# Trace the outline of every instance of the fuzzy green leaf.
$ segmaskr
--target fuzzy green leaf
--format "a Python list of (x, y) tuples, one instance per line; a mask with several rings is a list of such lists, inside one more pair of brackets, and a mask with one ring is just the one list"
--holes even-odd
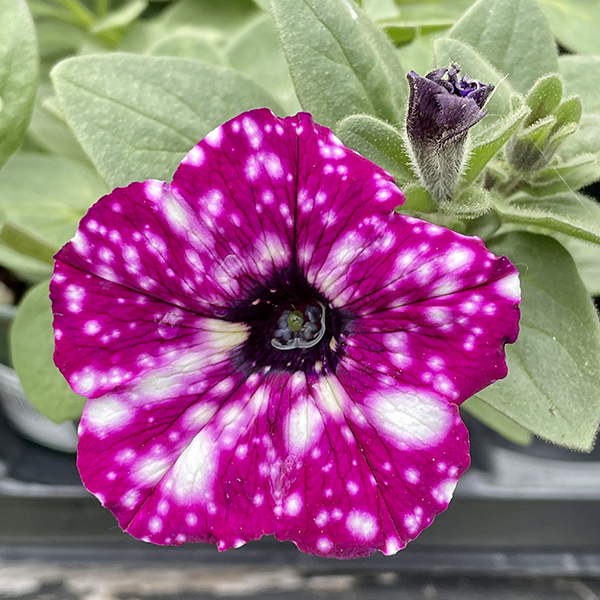
[(458, 39), (473, 46), (503, 75), (507, 75), (516, 90), (523, 94), (527, 93), (538, 78), (549, 73), (558, 73), (557, 53), (553, 35), (547, 19), (536, 0), (477, 0), (448, 33), (448, 37)]
[(581, 118), (582, 112), (582, 105), (579, 97), (572, 97), (559, 105), (555, 112), (555, 115), (557, 119), (557, 128), (569, 124), (578, 124)]
[(456, 198), (440, 201), (440, 209), (447, 214), (466, 219), (474, 219), (481, 216), (491, 208), (492, 204), (492, 199), (490, 193), (485, 189), (474, 187), (466, 190)]
[(541, 199), (522, 193), (515, 196), (509, 200), (497, 196), (493, 196), (494, 208), (503, 223), (516, 223), (539, 227), (569, 235), (584, 240), (600, 244), (600, 205), (582, 194), (574, 192), (570, 192), (546, 197)]
[(385, 122), (368, 115), (353, 115), (341, 120), (336, 129), (336, 132), (343, 142), (366, 158), (374, 162), (392, 174), (398, 184), (414, 181), (415, 177), (410, 166), (410, 160), (404, 139), (398, 130)]
[(598, 33), (600, 29), (600, 0), (539, 0), (542, 9), (548, 18), (554, 34), (561, 45), (572, 52), (584, 54), (600, 54), (600, 37)]
[(411, 183), (403, 187), (403, 191), (406, 199), (405, 203), (396, 210), (399, 212), (417, 212), (429, 214), (437, 213), (438, 209), (438, 205), (425, 188), (416, 183)]
[(30, 124), (26, 137), (44, 152), (84, 164), (90, 167), (92, 166), (87, 156), (64, 120), (48, 109), (45, 102), (53, 92), (50, 84), (42, 84), (39, 88)]
[(272, 13), (298, 98), (303, 109), (309, 111), (319, 123), (332, 128), (344, 117), (353, 114), (369, 114), (395, 125), (402, 121), (408, 90), (406, 79), (391, 41), (387, 37), (352, 0), (272, 0)]
[(267, 91), (282, 104), (288, 114), (294, 114), (300, 111), (300, 106), (296, 97), (286, 60), (279, 44), (279, 40), (272, 19), (267, 15), (262, 15), (240, 31), (231, 42), (226, 54), (227, 58), (234, 69), (245, 75)]
[(531, 444), (533, 437), (530, 432), (476, 396), (473, 396), (461, 405), (461, 409), (475, 417), (481, 422), (501, 435), (506, 439), (516, 444), (526, 446)]
[(494, 122), (486, 128), (475, 131), (471, 138), (471, 149), (468, 156), (467, 165), (460, 183), (460, 187), (466, 187), (472, 183), (488, 163), (493, 157), (516, 131), (520, 124), (529, 113), (529, 108), (525, 106), (521, 106), (518, 110), (512, 112), (507, 116)]
[(582, 103), (583, 111), (587, 113), (600, 113), (600, 95), (598, 92), (598, 81), (600, 81), (600, 56), (585, 56), (563, 55), (559, 59), (560, 72), (564, 80), (565, 86), (565, 91), (567, 96), (579, 95)]
[(505, 255), (519, 268), (522, 291), (520, 333), (517, 342), (506, 347), (509, 375), (478, 393), (478, 397), (538, 436), (561, 445), (582, 450), (591, 450), (600, 418), (600, 322), (592, 302), (569, 253), (553, 238), (526, 232), (512, 232), (490, 241), (487, 246), (498, 255)]
[(560, 235), (559, 240), (571, 254), (577, 266), (578, 271), (585, 286), (591, 296), (600, 296), (600, 248), (596, 245), (574, 238)]
[(51, 72), (59, 101), (70, 126), (97, 169), (111, 187), (151, 178), (169, 180), (187, 152), (213, 128), (242, 112), (257, 107), (268, 106), (281, 114), (281, 108), (267, 93), (246, 78), (233, 72), (186, 59), (116, 54), (77, 57), (62, 62)]
[(533, 196), (539, 197), (562, 193), (566, 194), (591, 184), (600, 179), (600, 157), (596, 154), (582, 154), (567, 162), (551, 166), (537, 173), (533, 181), (525, 183), (518, 188)]
[(561, 80), (559, 76), (555, 74), (549, 74), (538, 79), (526, 97), (526, 103), (532, 111), (525, 121), (524, 126), (528, 126), (552, 114), (559, 105), (561, 101), (563, 92), (563, 88)]
[(3, 229), (0, 237), (5, 243), (27, 255), (52, 262), (52, 255), (74, 235), (79, 221), (94, 202), (109, 191), (102, 180), (95, 172), (83, 165), (62, 158), (35, 154), (18, 154), (11, 159), (0, 173), (0, 207), (6, 215), (9, 223), (15, 230), (13, 242), (24, 243), (24, 236), (37, 241), (47, 249), (43, 256), (33, 254), (15, 246), (6, 239), (6, 233)]
[(200, 60), (211, 65), (220, 66), (224, 66), (226, 62), (223, 55), (222, 51), (214, 44), (208, 38), (205, 31), (191, 27), (182, 27), (160, 39), (148, 49), (148, 54), (155, 56), (167, 56)]
[(41, 413), (53, 421), (59, 422), (80, 417), (86, 400), (72, 391), (63, 377), (53, 363), (54, 342), (51, 305), (49, 298), (49, 283), (45, 281), (32, 288), (25, 296), (22, 301), (12, 327), (10, 338), (12, 359), (13, 365), (18, 374), (28, 398)]
[(0, 0), (0, 168), (19, 146), (23, 139), (33, 110), (38, 82), (38, 65), (37, 44), (34, 25), (25, 0)]

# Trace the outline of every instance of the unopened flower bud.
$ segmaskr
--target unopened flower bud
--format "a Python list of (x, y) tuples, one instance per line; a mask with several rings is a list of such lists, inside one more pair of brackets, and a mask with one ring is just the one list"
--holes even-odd
[(410, 94), (406, 126), (414, 163), (423, 185), (433, 197), (439, 200), (449, 199), (453, 196), (463, 163), (468, 130), (483, 118), (488, 112), (482, 109), (494, 86), (483, 84), (466, 76), (458, 77), (460, 69), (457, 65), (453, 65), (448, 69), (434, 70), (423, 77), (412, 71), (407, 76), (410, 88)]

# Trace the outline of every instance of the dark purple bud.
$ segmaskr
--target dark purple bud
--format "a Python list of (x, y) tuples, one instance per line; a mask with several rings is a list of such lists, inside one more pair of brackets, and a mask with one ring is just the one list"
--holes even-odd
[(462, 167), (468, 130), (488, 113), (482, 108), (495, 86), (483, 84), (464, 75), (459, 78), (459, 67), (453, 64), (449, 69), (439, 69), (432, 71), (423, 78), (412, 70), (407, 76), (410, 88), (410, 93), (406, 128), (415, 163), (424, 186), (434, 197), (441, 200), (451, 198)]

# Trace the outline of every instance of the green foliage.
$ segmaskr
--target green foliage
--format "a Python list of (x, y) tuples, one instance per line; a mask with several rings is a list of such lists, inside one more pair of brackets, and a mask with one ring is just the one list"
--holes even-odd
[(531, 444), (533, 437), (529, 431), (514, 421), (495, 409), (489, 404), (481, 400), (477, 396), (473, 396), (461, 405), (461, 409), (475, 417), (480, 421), (513, 443), (525, 446)]
[[(0, 173), (0, 207), (8, 220), (0, 231), (0, 240), (25, 255), (52, 263), (52, 257), (75, 233), (79, 221), (94, 202), (109, 191), (99, 176), (86, 166), (62, 158), (35, 154), (19, 154), (12, 158)], [(22, 244), (18, 248), (14, 242)]]
[(556, 47), (548, 21), (536, 0), (477, 0), (448, 33), (448, 37), (460, 40), (472, 46), (494, 66), (503, 76), (507, 75), (509, 80), (517, 91), (523, 94), (527, 93), (538, 78), (547, 74), (558, 72)]
[(486, 213), (492, 207), (492, 198), (490, 193), (484, 189), (475, 187), (468, 189), (456, 198), (440, 201), (439, 206), (444, 213), (465, 219), (474, 219)]
[(493, 122), (483, 129), (475, 130), (472, 136), (472, 147), (469, 154), (467, 164), (459, 185), (462, 187), (472, 184), (488, 163), (504, 145), (513, 134), (524, 119), (529, 113), (529, 108), (525, 106), (521, 106), (520, 108), (510, 113), (505, 117)]
[(64, 115), (56, 113), (52, 108), (52, 87), (48, 84), (40, 84), (27, 135), (27, 141), (39, 151), (81, 163), (87, 166), (92, 167), (85, 153), (64, 120)]
[(525, 232), (513, 232), (491, 240), (488, 245), (493, 252), (506, 255), (519, 269), (522, 289), (520, 332), (517, 342), (505, 348), (509, 370), (508, 377), (479, 392), (479, 398), (537, 435), (555, 443), (582, 450), (589, 450), (592, 446), (600, 418), (600, 325), (598, 316), (570, 255), (557, 241), (549, 237)]
[(177, 29), (172, 33), (165, 36), (160, 39), (147, 50), (149, 54), (155, 56), (169, 56), (199, 60), (211, 65), (220, 66), (225, 66), (226, 63), (223, 51), (208, 40), (205, 32), (196, 28), (186, 27), (182, 27)]
[(549, 20), (553, 32), (559, 43), (570, 51), (585, 54), (600, 54), (600, 37), (598, 33), (600, 29), (600, 0), (539, 0), (542, 9)]
[(559, 76), (555, 74), (551, 74), (542, 77), (536, 82), (527, 95), (526, 99), (526, 103), (531, 110), (529, 115), (523, 124), (526, 127), (553, 114), (561, 102), (563, 90), (562, 82)]
[(423, 187), (415, 183), (412, 183), (402, 187), (407, 201), (397, 210), (400, 212), (412, 211), (413, 212), (431, 214), (437, 212), (437, 204), (428, 191)]
[(398, 126), (401, 122), (407, 96), (407, 85), (404, 74), (391, 43), (386, 37), (352, 0), (272, 0), (272, 10), (275, 23), (299, 101), (303, 109), (311, 112), (318, 122), (331, 128), (343, 117), (354, 114), (368, 114)]
[(279, 44), (279, 40), (272, 19), (267, 15), (262, 15), (250, 23), (233, 37), (226, 53), (229, 63), (234, 69), (250, 78), (254, 82), (268, 91), (284, 108), (288, 114), (295, 114), (301, 110), (297, 100), (285, 57)]
[(581, 100), (583, 111), (587, 113), (600, 113), (600, 96), (597, 83), (600, 79), (600, 56), (587, 56), (566, 55), (559, 57), (559, 62), (560, 72), (564, 80), (566, 96), (569, 96), (577, 94)]
[(347, 145), (385, 169), (393, 175), (398, 185), (413, 181), (415, 176), (410, 165), (410, 159), (405, 140), (398, 130), (385, 122), (368, 115), (352, 115), (341, 120), (335, 130), (343, 142)]
[[(462, 408), (517, 444), (528, 444), (533, 433), (559, 444), (588, 450), (600, 418), (600, 328), (588, 294), (600, 294), (600, 204), (577, 191), (600, 178), (600, 66), (599, 47), (600, 0), (360, 0), (175, 0), (167, 5), (140, 0), (109, 2), (28, 0), (36, 21), (42, 69), (38, 78), (35, 32), (24, 0), (0, 0), (0, 167), (22, 145), (22, 151), (11, 157), (0, 173), (0, 264), (29, 282), (45, 280), (51, 275), (53, 253), (72, 236), (79, 220), (92, 202), (115, 186), (149, 178), (169, 179), (185, 153), (215, 126), (248, 109), (267, 105), (283, 116), (304, 109), (339, 135), (343, 142), (389, 171), (406, 194), (406, 203), (397, 209), (487, 240), (494, 252), (506, 254), (520, 269), (523, 293), (521, 334), (517, 343), (506, 348), (510, 375), (466, 402)], [(457, 63), (465, 75), (496, 87), (485, 108), (489, 113), (470, 131), (465, 160), (453, 198), (437, 203), (421, 184), (406, 146), (403, 122), (409, 87), (401, 64), (422, 74)], [(72, 393), (52, 363), (51, 317), (45, 281), (24, 297), (12, 336), (13, 356), (27, 392), (43, 413), (58, 421), (79, 416), (84, 400)], [(566, 48), (589, 54), (557, 56), (554, 36)], [(52, 68), (53, 90), (47, 77)]]
[(189, 150), (213, 128), (243, 111), (262, 106), (272, 107), (276, 112), (282, 112), (276, 101), (252, 82), (231, 71), (184, 59), (115, 54), (67, 59), (57, 66), (52, 73), (55, 89), (68, 123), (99, 172), (111, 187), (152, 178), (169, 180), (178, 164)]
[(10, 336), (13, 366), (17, 372), (28, 397), (38, 410), (47, 417), (56, 422), (79, 418), (85, 404), (85, 399), (74, 393), (53, 363), (54, 339), (52, 327), (52, 313), (47, 280), (32, 288), (24, 297), (19, 307), (19, 311), (13, 324)]
[(38, 66), (37, 45), (34, 26), (25, 0), (0, 0), (0, 164), (0, 168), (12, 153), (19, 147), (24, 137), (34, 104), (38, 82)]
[(584, 240), (600, 244), (600, 205), (582, 194), (573, 192), (548, 196), (541, 200), (527, 194), (519, 194), (507, 200), (498, 195), (494, 195), (494, 209), (503, 223), (516, 223), (531, 226), (535, 226), (562, 233)]

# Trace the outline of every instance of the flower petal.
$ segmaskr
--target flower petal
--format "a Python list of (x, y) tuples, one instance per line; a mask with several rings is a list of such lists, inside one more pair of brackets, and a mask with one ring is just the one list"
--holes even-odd
[[(432, 394), (415, 405), (414, 400), (385, 385), (365, 393), (358, 408), (334, 377), (311, 377), (297, 373), (276, 375), (265, 379), (255, 374), (243, 382), (235, 375), (191, 399), (189, 395), (171, 399), (158, 414), (146, 405), (130, 407), (137, 412), (125, 421), (120, 416), (128, 391), (89, 401), (82, 420), (79, 466), (85, 484), (114, 512), (123, 528), (136, 537), (160, 544), (179, 544), (189, 541), (216, 542), (221, 551), (274, 532), (278, 539), (294, 541), (301, 550), (317, 555), (347, 558), (369, 555), (377, 549), (392, 555), (420, 533), (449, 502), (454, 484), (469, 463), (466, 431), (454, 407)], [(103, 423), (104, 431), (97, 430), (96, 422)], [(107, 415), (113, 426), (106, 431)]]
[(345, 273), (345, 269), (359, 257), (369, 260), (371, 244), (384, 245), (393, 238), (394, 233), (390, 228), (388, 219), (393, 210), (405, 201), (404, 196), (394, 183), (391, 175), (343, 145), (331, 131), (313, 122), (308, 115), (302, 115), (297, 126), (299, 149), (298, 174), (297, 178), (298, 194), (296, 220), (296, 254), (298, 262), (310, 282), (328, 297), (335, 297), (337, 289), (330, 286)]
[(277, 269), (289, 264), (292, 256), (296, 194), (297, 141), (295, 131), (288, 120), (277, 119), (269, 109), (260, 109), (243, 115), (217, 128), (192, 149), (176, 173), (172, 185), (152, 180), (117, 189), (97, 202), (83, 219), (75, 238), (58, 253), (56, 258), (82, 270), (166, 302), (190, 309), (206, 316), (223, 316), (225, 310), (255, 285), (257, 278), (268, 278)]
[[(204, 540), (226, 550), (267, 534), (294, 541), (306, 553), (343, 558), (398, 551), (446, 507), (458, 477), (468, 467), (468, 440), (456, 404), (505, 372), (503, 345), (516, 337), (519, 295), (517, 273), (507, 260), (494, 257), (481, 242), (392, 211), (404, 198), (387, 173), (342, 145), (332, 133), (305, 114), (280, 120), (265, 108), (245, 113), (216, 129), (188, 153), (170, 184), (150, 181), (114, 191), (91, 208), (73, 241), (59, 252), (51, 288), (57, 345), (55, 360), (74, 390), (90, 398), (82, 417), (78, 464), (83, 482), (115, 514), (121, 527), (135, 536), (162, 545)], [(273, 345), (271, 324), (282, 318), (282, 306), (307, 303), (321, 305), (329, 337), (311, 346), (309, 353), (291, 355)]]
[[(55, 362), (73, 389), (88, 398), (96, 398), (119, 386), (142, 381), (153, 374), (159, 379), (162, 370), (168, 366), (179, 365), (182, 370), (193, 370), (206, 376), (213, 367), (229, 356), (228, 351), (242, 343), (247, 338), (247, 328), (243, 325), (205, 317), (90, 274), (62, 262), (57, 262), (51, 286), (51, 297), (54, 309), (54, 327), (56, 344)], [(143, 401), (151, 403), (157, 396), (159, 389), (151, 387), (147, 380), (147, 389), (143, 390)], [(172, 384), (165, 379), (159, 387), (166, 389)], [(193, 361), (189, 362), (189, 351), (193, 351)]]

